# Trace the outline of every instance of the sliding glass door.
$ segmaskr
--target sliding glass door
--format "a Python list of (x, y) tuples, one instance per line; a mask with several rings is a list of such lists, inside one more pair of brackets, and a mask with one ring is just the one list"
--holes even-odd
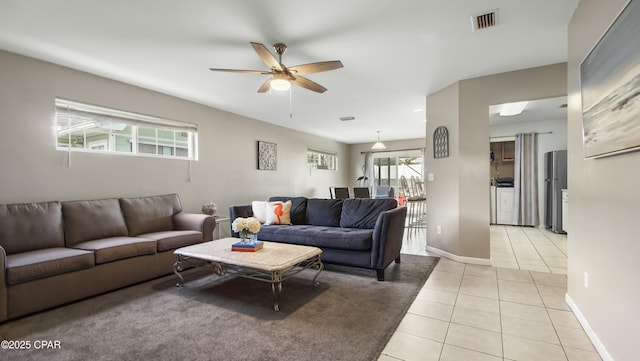
[(372, 154), (373, 158), (373, 186), (375, 195), (375, 189), (379, 186), (390, 186), (394, 188), (396, 195), (401, 194), (400, 179), (403, 175), (407, 180), (412, 177), (422, 180), (424, 172), (423, 151), (422, 149), (382, 152), (376, 152)]

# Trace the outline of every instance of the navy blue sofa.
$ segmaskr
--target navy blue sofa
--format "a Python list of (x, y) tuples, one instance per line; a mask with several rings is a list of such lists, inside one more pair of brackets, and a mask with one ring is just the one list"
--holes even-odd
[[(325, 199), (298, 197), (271, 197), (268, 201), (292, 201), (291, 216), (292, 225), (262, 225), (257, 236), (258, 240), (313, 246), (323, 249), (321, 258), (324, 263), (352, 266), (376, 270), (378, 281), (384, 281), (384, 270), (392, 262), (400, 263), (400, 251), (402, 244), (407, 207), (398, 207), (395, 199)], [(251, 205), (239, 205), (228, 207), (231, 221), (238, 217), (252, 217), (253, 213)], [(231, 231), (233, 236), (238, 237), (238, 233)]]

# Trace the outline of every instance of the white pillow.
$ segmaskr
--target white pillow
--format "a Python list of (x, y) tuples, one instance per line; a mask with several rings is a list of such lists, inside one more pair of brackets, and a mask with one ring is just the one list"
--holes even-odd
[(268, 203), (270, 202), (262, 201), (252, 201), (252, 208), (253, 216), (262, 224), (266, 223), (267, 219), (267, 209), (269, 204)]
[(266, 220), (265, 224), (270, 225), (277, 224), (290, 225), (292, 224), (290, 214), (291, 207), (292, 205), (291, 201), (282, 202), (280, 201), (276, 201), (274, 202), (268, 202), (266, 216)]

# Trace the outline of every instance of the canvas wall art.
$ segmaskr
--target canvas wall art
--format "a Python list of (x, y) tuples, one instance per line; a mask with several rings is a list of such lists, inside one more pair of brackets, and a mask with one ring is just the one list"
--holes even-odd
[(258, 141), (258, 170), (277, 170), (277, 144), (263, 141)]
[(581, 64), (580, 69), (582, 104), (584, 156), (588, 158), (607, 156), (640, 149), (640, 35), (640, 0), (631, 0)]

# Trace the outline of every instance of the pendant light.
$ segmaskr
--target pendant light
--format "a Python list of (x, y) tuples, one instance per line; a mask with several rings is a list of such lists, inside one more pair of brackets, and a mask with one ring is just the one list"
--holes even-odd
[(382, 150), (386, 149), (386, 147), (380, 140), (380, 131), (377, 131), (378, 135), (378, 139), (376, 143), (373, 145), (371, 149), (376, 150)]

